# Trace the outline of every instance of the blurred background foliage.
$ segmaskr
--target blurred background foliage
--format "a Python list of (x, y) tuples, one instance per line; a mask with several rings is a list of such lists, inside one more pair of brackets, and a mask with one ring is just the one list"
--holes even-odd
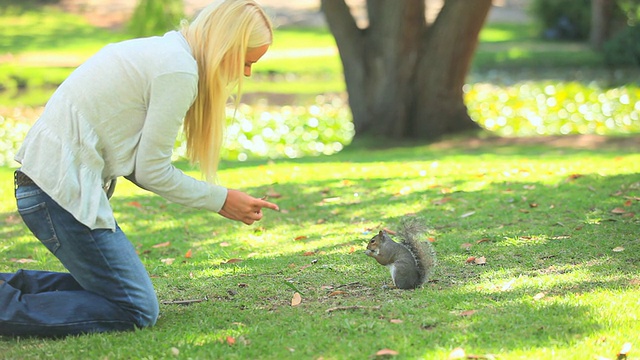
[[(576, 134), (626, 135), (640, 133), (640, 0), (616, 0), (614, 13), (616, 28), (601, 50), (594, 50), (588, 42), (591, 11), (590, 0), (531, 0), (528, 12), (532, 21), (525, 23), (488, 22), (480, 35), (480, 42), (464, 92), (470, 116), (487, 131), (503, 136), (526, 136)], [(332, 36), (325, 27), (283, 27), (276, 28), (276, 40), (268, 54), (254, 69), (254, 75), (246, 83), (242, 106), (229, 110), (225, 159), (242, 160), (256, 158), (289, 158), (338, 152), (351, 142), (353, 131), (342, 78), (340, 59)], [(81, 16), (62, 11), (55, 0), (3, 0), (0, 8), (0, 165), (13, 165), (13, 154), (50, 95), (77, 65), (106, 44), (134, 37), (160, 34), (177, 27), (183, 14), (180, 0), (140, 0), (128, 24), (117, 29), (106, 29), (92, 25)], [(178, 138), (175, 155), (182, 156), (184, 143)]]

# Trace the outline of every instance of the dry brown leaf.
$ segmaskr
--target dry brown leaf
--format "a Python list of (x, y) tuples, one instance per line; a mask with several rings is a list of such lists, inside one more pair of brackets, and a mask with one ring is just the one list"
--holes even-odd
[(142, 206), (139, 202), (135, 201), (133, 201), (128, 203), (127, 204), (127, 205), (132, 206), (138, 208), (142, 208)]
[(389, 321), (390, 323), (399, 324), (403, 323), (404, 321), (400, 319), (390, 319)]
[(470, 243), (464, 243), (459, 246), (464, 250), (468, 250), (466, 251), (470, 250), (470, 249), (473, 245)]
[(486, 259), (483, 255), (482, 257), (476, 258), (475, 257), (474, 263), (477, 265), (485, 265), (486, 263)]
[(24, 258), (20, 259), (11, 258), (10, 261), (13, 262), (20, 264), (30, 263), (34, 263), (37, 262), (36, 260), (28, 258)]
[(441, 205), (445, 204), (453, 199), (449, 197), (444, 197), (440, 199), (432, 201), (431, 203), (435, 205)]
[(291, 302), (291, 306), (297, 306), (301, 303), (302, 299), (300, 294), (297, 291), (293, 296)]
[(334, 296), (346, 294), (346, 292), (344, 291), (343, 291), (338, 290), (334, 291), (329, 294), (328, 293), (328, 297), (332, 297)]
[(13, 225), (18, 224), (22, 222), (22, 218), (21, 217), (14, 214), (11, 214), (13, 215), (9, 215), (5, 220), (5, 223), (9, 225)]
[(613, 248), (612, 251), (615, 252), (621, 252), (625, 250), (625, 248), (621, 246), (620, 246)]
[(488, 242), (491, 240), (488, 238), (483, 238), (481, 239), (476, 241), (476, 244), (485, 243), (483, 242)]
[(167, 247), (171, 245), (170, 241), (166, 241), (168, 242), (159, 243), (152, 246), (152, 248), (156, 248)]
[(478, 311), (476, 310), (468, 310), (461, 312), (459, 315), (464, 317), (473, 315), (474, 314)]
[(470, 256), (466, 259), (466, 263), (472, 263), (477, 259), (473, 256)]
[(294, 242), (295, 241), (303, 240), (308, 238), (307, 236), (301, 235), (302, 236), (298, 236), (294, 238)]
[(191, 258), (192, 256), (192, 250), (190, 249), (186, 252), (185, 257), (186, 258)]
[(227, 336), (226, 339), (226, 343), (231, 346), (235, 345), (236, 341), (236, 339), (235, 338), (231, 336)]
[(392, 235), (396, 235), (396, 232), (395, 231), (385, 227), (383, 230), (389, 234)]
[(382, 349), (375, 353), (376, 356), (395, 356), (399, 354), (397, 351), (389, 349)]
[(273, 189), (269, 189), (269, 191), (267, 191), (266, 196), (269, 198), (277, 198), (275, 199), (282, 197), (282, 194), (281, 194), (277, 192)]
[(625, 214), (627, 212), (626, 210), (622, 208), (617, 207), (613, 209), (612, 208), (611, 213), (616, 214)]
[(315, 255), (315, 252), (311, 251), (307, 251), (303, 253), (302, 256), (311, 256)]
[(166, 259), (161, 259), (161, 262), (167, 265), (171, 265), (175, 260), (174, 258), (164, 258)]
[(242, 262), (243, 260), (239, 258), (233, 258), (228, 260), (224, 262), (222, 263), (224, 264), (230, 264)]

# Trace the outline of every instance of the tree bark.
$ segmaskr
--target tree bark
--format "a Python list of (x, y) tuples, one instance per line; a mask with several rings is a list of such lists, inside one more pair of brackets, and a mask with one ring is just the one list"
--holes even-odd
[(611, 22), (615, 3), (614, 0), (592, 0), (591, 5), (591, 18), (590, 41), (591, 46), (596, 50), (601, 50), (604, 43), (609, 37), (609, 33), (611, 26)]
[(321, 0), (321, 6), (330, 29), (334, 35), (342, 61), (347, 90), (357, 136), (370, 135), (392, 138), (407, 138), (411, 137), (432, 139), (446, 134), (477, 128), (476, 123), (471, 120), (464, 105), (462, 88), (478, 41), (478, 35), (491, 5), (491, 0), (447, 0), (435, 22), (429, 26), (425, 23), (425, 0), (367, 0), (369, 26), (363, 30), (358, 28), (344, 0)]

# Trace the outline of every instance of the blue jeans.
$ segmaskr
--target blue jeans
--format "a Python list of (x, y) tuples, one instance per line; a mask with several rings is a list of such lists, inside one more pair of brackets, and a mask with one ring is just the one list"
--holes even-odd
[(30, 230), (62, 263), (69, 273), (21, 270), (13, 274), (0, 273), (0, 335), (21, 336), (49, 336), (54, 337), (95, 332), (128, 330), (154, 325), (159, 313), (157, 298), (150, 279), (133, 246), (119, 227), (114, 231), (107, 229), (92, 230), (79, 222), (38, 187), (33, 184), (16, 188), (16, 198), (19, 213)]

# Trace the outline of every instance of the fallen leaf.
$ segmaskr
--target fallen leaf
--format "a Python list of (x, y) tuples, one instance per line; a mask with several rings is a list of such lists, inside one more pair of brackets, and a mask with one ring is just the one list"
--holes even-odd
[(474, 314), (478, 311), (476, 310), (468, 310), (461, 312), (459, 315), (464, 317), (473, 315)]
[(167, 265), (171, 265), (175, 260), (174, 258), (164, 258), (166, 259), (161, 259), (161, 262)]
[(626, 210), (622, 208), (617, 207), (613, 209), (612, 208), (611, 213), (616, 214), (625, 214), (627, 212)]
[(302, 256), (311, 256), (315, 255), (315, 252), (311, 251), (307, 251), (303, 253)]
[(300, 294), (297, 291), (296, 294), (295, 292), (291, 301), (291, 306), (297, 306), (301, 303), (302, 299)]
[(236, 339), (230, 336), (227, 336), (226, 339), (226, 343), (231, 346), (235, 345), (236, 341)]
[(452, 360), (457, 359), (461, 359), (466, 358), (466, 354), (464, 350), (463, 349), (458, 347), (458, 348), (453, 349), (451, 353), (449, 355), (448, 359)]
[(133, 201), (128, 203), (127, 204), (127, 205), (132, 206), (138, 208), (142, 208), (142, 206), (139, 202), (135, 201)]
[(621, 246), (620, 246), (613, 248), (612, 251), (615, 252), (621, 252), (625, 250), (625, 248)]
[(17, 263), (22, 264), (29, 263), (33, 263), (37, 262), (36, 260), (27, 258), (24, 258), (20, 259), (11, 259), (11, 261)]
[(466, 263), (472, 263), (474, 262), (476, 258), (474, 256), (470, 256), (466, 259)]
[(301, 235), (303, 236), (298, 236), (294, 238), (294, 242), (295, 241), (303, 240), (308, 238), (307, 236)]
[(446, 204), (446, 203), (451, 201), (453, 199), (449, 197), (446, 197), (440, 198), (442, 199), (432, 201), (431, 203), (435, 205), (441, 205)]
[(222, 242), (218, 245), (222, 247), (227, 247), (231, 245), (227, 242)]
[(179, 356), (180, 352), (178, 348), (174, 347), (172, 347), (171, 350), (172, 355), (175, 356)]
[(152, 246), (152, 248), (156, 248), (167, 247), (171, 245), (170, 241), (166, 241), (168, 242), (159, 243)]
[(337, 296), (338, 295), (346, 294), (346, 292), (344, 291), (336, 290), (338, 291), (334, 291), (327, 295), (329, 297)]
[(488, 242), (491, 240), (488, 238), (483, 238), (481, 239), (476, 241), (476, 244), (485, 243), (483, 242)]
[(192, 250), (190, 249), (186, 252), (185, 257), (186, 258), (191, 258), (192, 256)]
[(475, 264), (480, 265), (485, 265), (486, 263), (486, 259), (483, 255), (482, 257), (476, 258), (474, 261)]
[(269, 189), (271, 190), (267, 191), (266, 196), (269, 198), (277, 198), (275, 199), (282, 197), (282, 194), (281, 194), (277, 192), (273, 189)]
[(13, 225), (18, 224), (22, 222), (22, 218), (19, 216), (14, 215), (16, 214), (11, 214), (13, 215), (9, 215), (5, 220), (5, 224), (6, 223), (9, 225)]
[(460, 216), (460, 218), (466, 218), (471, 216), (475, 214), (475, 211), (472, 211), (465, 213)]
[(516, 280), (517, 279), (512, 279), (504, 285), (502, 286), (501, 291), (507, 291), (511, 289)]
[(625, 343), (620, 351), (617, 356), (618, 356), (618, 359), (625, 359), (630, 351), (631, 351), (632, 345), (630, 342), (626, 342), (628, 343)]
[(392, 235), (396, 235), (397, 233), (395, 231), (385, 227), (383, 230), (389, 234)]
[(541, 292), (532, 297), (535, 301), (539, 301), (540, 300), (546, 296), (545, 293)]
[(389, 349), (382, 349), (375, 353), (376, 356), (395, 356), (399, 354), (397, 351)]
[(469, 251), (470, 249), (473, 245), (469, 243), (464, 243), (459, 246), (464, 250)]
[(399, 324), (403, 323), (404, 321), (400, 319), (390, 319), (389, 321), (390, 323)]
[(242, 262), (244, 260), (237, 258), (233, 258), (228, 260), (224, 262), (222, 263), (224, 264), (230, 264)]

